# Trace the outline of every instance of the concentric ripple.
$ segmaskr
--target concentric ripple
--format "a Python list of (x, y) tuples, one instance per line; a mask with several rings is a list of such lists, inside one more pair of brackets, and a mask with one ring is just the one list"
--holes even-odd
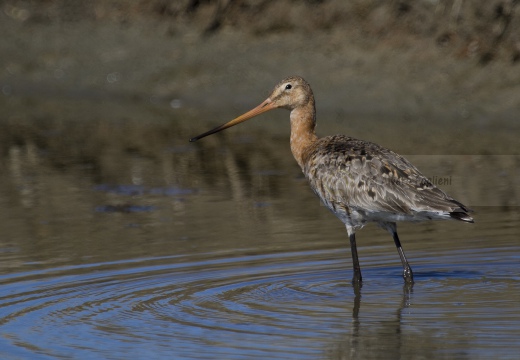
[[(198, 358), (202, 359), (267, 358), (309, 359), (333, 357), (353, 350), (352, 345), (362, 352), (375, 337), (382, 349), (394, 346), (397, 334), (405, 333), (408, 339), (421, 338), (423, 355), (430, 355), (436, 350), (439, 328), (451, 337), (453, 354), (458, 352), (461, 341), (477, 342), (492, 328), (505, 339), (512, 329), (519, 330), (510, 323), (513, 311), (495, 294), (509, 290), (518, 291), (518, 281), (509, 277), (486, 283), (482, 281), (485, 274), (499, 275), (502, 270), (489, 271), (466, 266), (469, 270), (417, 267), (417, 276), (421, 284), (412, 289), (403, 288), (398, 266), (393, 262), (391, 267), (371, 267), (364, 272), (367, 279), (364, 288), (357, 292), (349, 282), (350, 270), (346, 252), (328, 250), (231, 257), (228, 253), (216, 258), (214, 254), (145, 259), (52, 269), (41, 272), (29, 272), (0, 278), (2, 285), (0, 296), (0, 350), (12, 358), (98, 358), (111, 359), (134, 358)], [(455, 313), (474, 322), (475, 314), (482, 314), (482, 307), (494, 307), (505, 305), (502, 319), (495, 312), (494, 319), (480, 318), (483, 329), (470, 331), (471, 337), (464, 339), (450, 332), (450, 319)], [(491, 292), (487, 302), (472, 303), (471, 293)], [(464, 301), (455, 302), (446, 295), (452, 290), (464, 294)], [(431, 321), (431, 333), (424, 334), (424, 319)], [(423, 323), (421, 334), (413, 330), (415, 321)], [(489, 343), (489, 351), (496, 351), (496, 345)], [(377, 261), (385, 262), (385, 255)]]
[[(177, 257), (92, 265), (49, 270), (45, 272), (31, 272), (5, 278), (0, 303), (1, 327), (4, 335), (0, 347), (10, 353), (38, 353), (60, 357), (79, 352), (87, 356), (108, 358), (145, 357), (150, 350), (156, 358), (163, 350), (171, 356), (171, 341), (175, 341), (175, 354), (181, 357), (185, 356), (205, 358), (210, 354), (253, 347), (261, 354), (263, 346), (272, 351), (273, 341), (279, 341), (281, 345), (289, 339), (303, 342), (302, 336), (313, 337), (317, 327), (309, 324), (309, 319), (316, 318), (317, 323), (325, 312), (340, 310), (352, 292), (344, 278), (343, 264), (328, 260), (321, 260), (313, 265), (303, 261), (309, 254), (290, 254), (217, 259), (190, 259)], [(302, 331), (302, 321), (313, 331)], [(257, 338), (254, 343), (250, 338), (253, 334)], [(258, 340), (265, 335), (264, 343)], [(225, 357), (234, 355), (226, 352)]]

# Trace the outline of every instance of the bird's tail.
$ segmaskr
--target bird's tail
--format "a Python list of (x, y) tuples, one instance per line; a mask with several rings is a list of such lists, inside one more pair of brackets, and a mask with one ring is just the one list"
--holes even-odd
[(465, 212), (463, 211), (455, 211), (449, 213), (450, 217), (454, 219), (471, 223), (474, 223), (474, 219)]
[(459, 207), (454, 209), (454, 210), (449, 213), (450, 217), (454, 219), (471, 223), (474, 223), (474, 219), (467, 213), (473, 212), (473, 210), (468, 208), (464, 205), (454, 200), (451, 200), (456, 203)]

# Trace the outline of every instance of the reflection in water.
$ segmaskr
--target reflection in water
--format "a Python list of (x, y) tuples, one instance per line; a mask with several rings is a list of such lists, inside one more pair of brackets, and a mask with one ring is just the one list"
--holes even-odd
[[(200, 358), (216, 357), (281, 358), (379, 358), (410, 357), (414, 358), (463, 357), (473, 358), (477, 355), (511, 356), (519, 332), (516, 298), (508, 298), (520, 291), (519, 284), (503, 278), (504, 265), (497, 259), (491, 259), (493, 269), (476, 270), (472, 275), (451, 277), (444, 274), (428, 280), (417, 281), (413, 288), (403, 285), (400, 276), (390, 275), (399, 265), (381, 268), (370, 266), (371, 279), (361, 288), (352, 288), (345, 266), (344, 254), (333, 249), (263, 255), (201, 254), (194, 256), (176, 256), (53, 268), (46, 271), (30, 271), (0, 278), (2, 285), (0, 308), (2, 331), (10, 336), (0, 339), (3, 351), (29, 353), (33, 351), (59, 357), (73, 351), (81, 357), (125, 358), (155, 354), (159, 357)], [(477, 269), (479, 257), (466, 256), (466, 267)], [(492, 323), (481, 314), (483, 310), (494, 313)], [(494, 300), (481, 295), (484, 289), (490, 289)], [(505, 296), (496, 297), (506, 284)], [(494, 342), (488, 342), (490, 331), (495, 335)]]
[[(353, 285), (353, 288), (355, 296), (353, 304), (352, 317), (352, 330), (347, 336), (348, 341), (341, 341), (330, 353), (329, 358), (334, 359), (397, 358), (405, 357), (413, 348), (406, 342), (411, 338), (402, 327), (406, 322), (402, 317), (403, 312), (411, 305), (411, 297), (414, 284), (404, 283), (402, 291), (402, 297), (395, 312), (395, 319), (386, 320), (377, 326), (370, 322), (363, 324), (363, 318), (360, 319), (361, 298), (362, 290), (361, 286)], [(432, 349), (427, 348), (423, 348), (419, 351), (416, 351), (415, 356), (419, 354), (430, 357), (434, 355)], [(432, 341), (423, 337), (421, 340), (423, 344)]]
[[(476, 225), (462, 227), (455, 223), (402, 224), (402, 240), (414, 262), (416, 282), (413, 289), (402, 285), (399, 257), (384, 231), (368, 225), (358, 245), (360, 260), (367, 276), (362, 288), (352, 288), (348, 240), (342, 225), (318, 203), (293, 160), (284, 135), (275, 135), (262, 128), (245, 136), (239, 131), (218, 136), (192, 147), (186, 140), (202, 126), (188, 113), (172, 119), (157, 108), (127, 104), (58, 103), (6, 98), (1, 105), (10, 116), (0, 122), (0, 225), (3, 231), (0, 240), (0, 352), (6, 358), (131, 358), (293, 358), (303, 359), (516, 357), (520, 332), (517, 300), (520, 295), (519, 253), (518, 156), (418, 156), (412, 160), (427, 175), (452, 178), (445, 190), (476, 208)], [(471, 170), (471, 181), (459, 181)], [(492, 188), (498, 188), (497, 196), (489, 195)]]

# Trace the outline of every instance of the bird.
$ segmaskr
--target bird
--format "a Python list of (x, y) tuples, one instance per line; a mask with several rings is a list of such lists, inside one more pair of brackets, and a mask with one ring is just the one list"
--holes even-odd
[(353, 271), (352, 284), (362, 284), (362, 277), (358, 254), (355, 233), (370, 222), (374, 222), (391, 234), (401, 260), (405, 284), (414, 284), (414, 279), (412, 269), (406, 257), (398, 235), (396, 221), (406, 221), (445, 220), (450, 219), (470, 223), (475, 221), (469, 214), (473, 211), (437, 187), (412, 164), (402, 156), (378, 144), (344, 135), (335, 135), (318, 138), (315, 131), (316, 123), (315, 99), (309, 83), (300, 76), (288, 76), (277, 84), (266, 100), (251, 110), (224, 124), (190, 139), (193, 142), (243, 122), (273, 109), (280, 108), (290, 110), (290, 145), (291, 151), (313, 191), (327, 208), (345, 225), (350, 243)]

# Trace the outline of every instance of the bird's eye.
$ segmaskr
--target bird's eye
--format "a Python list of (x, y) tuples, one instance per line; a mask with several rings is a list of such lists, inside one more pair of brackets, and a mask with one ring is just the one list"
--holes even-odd
[(292, 87), (292, 85), (291, 84), (287, 84), (285, 88), (286, 90), (290, 90)]

